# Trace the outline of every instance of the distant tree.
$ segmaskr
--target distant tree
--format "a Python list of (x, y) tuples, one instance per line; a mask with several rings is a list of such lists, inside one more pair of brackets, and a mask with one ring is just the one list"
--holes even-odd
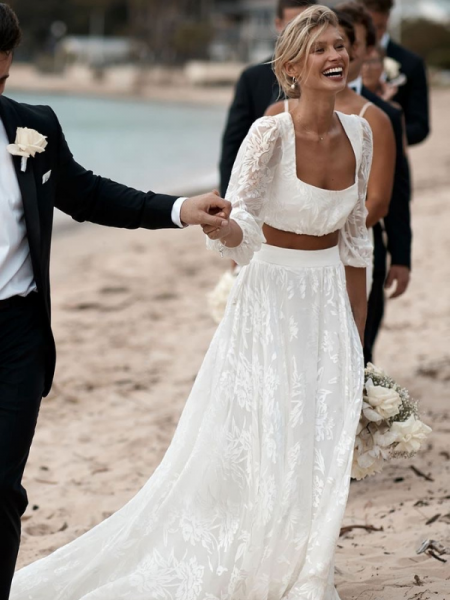
[(52, 52), (52, 43), (51, 26), (56, 20), (66, 23), (68, 35), (85, 35), (102, 32), (106, 35), (127, 35), (140, 41), (147, 49), (147, 59), (153, 62), (170, 63), (181, 62), (190, 58), (205, 57), (209, 43), (212, 37), (212, 31), (209, 20), (213, 7), (213, 0), (8, 0), (17, 13), (24, 32), (23, 42), (16, 55), (22, 59), (35, 60), (39, 54)]
[(148, 56), (150, 60), (160, 63), (173, 63), (182, 62), (190, 58), (196, 58), (206, 56), (209, 43), (212, 38), (212, 31), (209, 19), (212, 9), (212, 0), (128, 0), (128, 5), (130, 20), (130, 28), (132, 35), (145, 43), (148, 49)]
[(402, 43), (413, 51), (422, 56), (429, 65), (441, 68), (450, 69), (450, 28), (448, 25), (424, 19), (417, 19), (415, 20), (408, 20), (403, 23), (402, 32)]
[(21, 46), (17, 53), (19, 57), (31, 59), (38, 53), (47, 51), (52, 40), (51, 31), (51, 25), (56, 21), (63, 21), (67, 27), (67, 33), (73, 35), (88, 35), (91, 29), (92, 19), (97, 15), (101, 15), (104, 20), (105, 31), (106, 35), (119, 35), (125, 33), (128, 25), (127, 0), (37, 0), (33, 1), (27, 0), (9, 0), (9, 3), (18, 15), (24, 34)]

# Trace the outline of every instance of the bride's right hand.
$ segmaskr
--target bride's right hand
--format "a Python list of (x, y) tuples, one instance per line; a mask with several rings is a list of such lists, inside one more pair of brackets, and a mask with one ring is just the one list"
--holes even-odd
[[(202, 228), (204, 233), (212, 240), (222, 240), (227, 237), (232, 233), (232, 225), (229, 219), (227, 224), (219, 228), (208, 225), (203, 225)], [(224, 218), (228, 218), (224, 214), (220, 213), (217, 216)]]

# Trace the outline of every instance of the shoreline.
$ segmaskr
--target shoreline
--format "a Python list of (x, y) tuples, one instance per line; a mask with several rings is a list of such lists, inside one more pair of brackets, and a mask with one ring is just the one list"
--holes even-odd
[(202, 86), (189, 84), (182, 80), (179, 86), (168, 80), (163, 79), (159, 82), (148, 82), (139, 87), (128, 81), (129, 88), (125, 88), (126, 80), (122, 84), (117, 81), (97, 81), (91, 76), (87, 78), (87, 71), (80, 76), (42, 74), (29, 64), (17, 63), (11, 68), (11, 77), (8, 87), (11, 91), (35, 94), (54, 94), (64, 96), (80, 96), (103, 99), (115, 99), (119, 100), (167, 102), (184, 105), (188, 104), (216, 106), (228, 106), (231, 102), (234, 92), (234, 84)]

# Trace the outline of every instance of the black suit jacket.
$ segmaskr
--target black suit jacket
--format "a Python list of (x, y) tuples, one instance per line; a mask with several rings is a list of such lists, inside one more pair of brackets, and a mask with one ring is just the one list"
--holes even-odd
[(416, 144), (424, 140), (428, 135), (430, 130), (429, 119), (429, 111), (428, 88), (426, 72), (425, 66), (423, 60), (417, 55), (391, 40), (390, 40), (386, 51), (388, 56), (400, 63), (401, 67), (401, 71), (407, 78), (405, 85), (400, 86), (394, 100), (400, 104), (403, 110), (405, 118), (407, 138), (410, 145)]
[(222, 149), (220, 163), (220, 190), (224, 198), (231, 175), (232, 168), (241, 145), (254, 121), (263, 116), (267, 108), (279, 98), (280, 92), (277, 80), (271, 66), (269, 58), (266, 62), (249, 67), (243, 71), (236, 86), (234, 99), (229, 110), (227, 121), (222, 140)]
[[(0, 96), (0, 116), (11, 144), (15, 142), (17, 127), (27, 127), (47, 136), (48, 144), (44, 152), (28, 159), (26, 171), (21, 171), (21, 157), (13, 157), (14, 164), (21, 192), (32, 265), (48, 336), (48, 344), (45, 395), (49, 393), (54, 373), (56, 352), (50, 322), (51, 313), (49, 269), (53, 213), (55, 206), (79, 222), (88, 221), (104, 225), (131, 229), (141, 227), (151, 229), (176, 227), (171, 220), (171, 210), (176, 197), (135, 190), (96, 175), (76, 163), (69, 149), (57, 118), (50, 107), (25, 105)], [(43, 175), (51, 171), (51, 177), (43, 184)]]
[(390, 255), (391, 264), (406, 266), (411, 269), (411, 257), (412, 235), (410, 216), (411, 185), (409, 163), (404, 151), (403, 136), (403, 126), (402, 111), (394, 107), (363, 86), (362, 95), (384, 111), (390, 119), (394, 132), (396, 143), (396, 159), (393, 190), (389, 207), (389, 211), (383, 221), (383, 226), (379, 223), (373, 227), (375, 243), (374, 269), (381, 272), (386, 270), (386, 248), (383, 241), (383, 228), (387, 235), (387, 249)]

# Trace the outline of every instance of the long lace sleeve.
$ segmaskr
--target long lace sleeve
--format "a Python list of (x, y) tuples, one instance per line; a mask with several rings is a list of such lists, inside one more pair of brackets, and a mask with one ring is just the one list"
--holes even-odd
[(225, 197), (232, 203), (232, 211), (230, 217), (241, 227), (243, 234), (243, 240), (239, 246), (230, 249), (217, 240), (211, 240), (207, 237), (207, 248), (218, 251), (222, 256), (233, 260), (240, 265), (245, 265), (249, 263), (255, 252), (259, 250), (265, 239), (262, 232), (262, 227), (264, 220), (264, 206), (270, 192), (271, 185), (276, 167), (279, 162), (281, 147), (276, 118), (272, 117), (264, 117), (255, 121), (241, 146), (234, 164), (229, 185)]
[(340, 232), (339, 241), (339, 247), (341, 259), (344, 265), (348, 266), (364, 268), (370, 267), (373, 255), (373, 246), (369, 236), (366, 224), (367, 212), (366, 204), (367, 187), (372, 161), (373, 148), (372, 133), (370, 126), (365, 119), (360, 119), (361, 129), (361, 152), (358, 170), (358, 201)]

